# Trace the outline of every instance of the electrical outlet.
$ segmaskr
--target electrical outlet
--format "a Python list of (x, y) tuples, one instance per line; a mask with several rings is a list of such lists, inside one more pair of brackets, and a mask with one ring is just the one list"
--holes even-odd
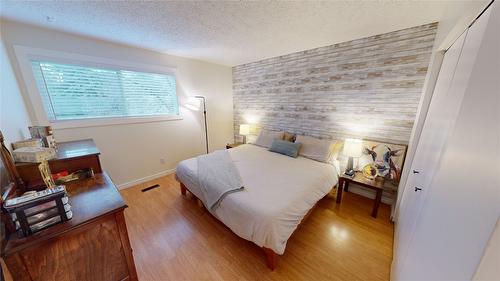
[(165, 158), (160, 158), (160, 164), (164, 165), (166, 163)]

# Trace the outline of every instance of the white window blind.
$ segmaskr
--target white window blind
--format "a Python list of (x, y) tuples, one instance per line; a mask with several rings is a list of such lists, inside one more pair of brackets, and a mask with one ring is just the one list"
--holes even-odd
[(176, 90), (176, 81), (174, 75), (101, 68), (78, 65), (63, 64), (41, 61), (32, 61), (32, 68), (37, 86), (42, 99), (44, 108), (48, 116), (49, 121), (86, 119), (94, 118), (129, 117), (140, 117), (170, 115), (178, 115), (179, 111)]

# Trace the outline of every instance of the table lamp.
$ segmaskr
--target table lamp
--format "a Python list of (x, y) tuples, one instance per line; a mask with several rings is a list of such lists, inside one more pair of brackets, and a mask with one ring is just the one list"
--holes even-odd
[(239, 134), (243, 136), (243, 141), (241, 142), (246, 143), (246, 136), (250, 134), (250, 128), (249, 124), (240, 124), (239, 133)]
[(361, 156), (362, 148), (362, 140), (360, 139), (346, 139), (344, 143), (343, 152), (343, 154), (349, 157), (347, 167), (344, 173), (349, 176), (353, 176), (354, 175), (353, 162), (353, 157), (359, 157)]

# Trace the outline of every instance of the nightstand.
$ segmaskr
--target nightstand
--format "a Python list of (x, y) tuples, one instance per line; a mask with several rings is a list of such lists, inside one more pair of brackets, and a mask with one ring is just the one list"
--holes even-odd
[(226, 144), (226, 149), (234, 148), (238, 146), (244, 144), (240, 142), (236, 142), (238, 143)]
[(385, 179), (381, 177), (377, 177), (374, 179), (368, 179), (364, 176), (363, 176), (362, 172), (355, 172), (353, 177), (343, 174), (339, 175), (339, 186), (338, 186), (336, 202), (338, 205), (341, 201), (342, 197), (342, 192), (348, 190), (349, 183), (354, 183), (358, 185), (372, 189), (376, 191), (376, 196), (372, 211), (372, 217), (376, 218), (377, 216), (379, 206), (381, 202), (382, 194), (384, 189), (384, 185)]

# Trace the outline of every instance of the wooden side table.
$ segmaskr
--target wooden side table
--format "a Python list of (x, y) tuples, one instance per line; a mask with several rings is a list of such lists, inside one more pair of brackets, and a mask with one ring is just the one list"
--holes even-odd
[(244, 144), (240, 142), (236, 142), (238, 143), (226, 144), (226, 149), (234, 148), (238, 146)]
[(338, 186), (336, 202), (338, 204), (341, 202), (343, 190), (347, 191), (350, 182), (372, 189), (376, 191), (376, 196), (373, 207), (371, 216), (375, 218), (377, 217), (379, 206), (381, 202), (382, 195), (384, 188), (383, 188), (385, 180), (381, 176), (371, 180), (363, 176), (362, 172), (355, 172), (353, 177), (348, 176), (344, 174), (340, 175), (339, 180), (339, 186)]

